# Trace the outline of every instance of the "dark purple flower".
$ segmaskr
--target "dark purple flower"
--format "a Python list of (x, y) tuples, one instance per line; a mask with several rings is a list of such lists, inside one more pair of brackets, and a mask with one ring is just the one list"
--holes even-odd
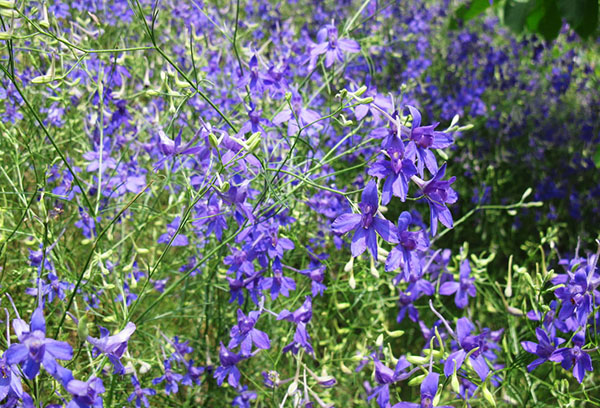
[(68, 343), (46, 338), (46, 327), (42, 309), (38, 306), (32, 314), (30, 325), (27, 325), (22, 319), (18, 318), (13, 320), (13, 327), (20, 343), (11, 345), (6, 352), (6, 360), (9, 365), (16, 364), (20, 364), (26, 377), (32, 380), (38, 373), (41, 365), (43, 365), (46, 371), (56, 377), (58, 372), (56, 359), (63, 360), (71, 360), (73, 353), (72, 347)]
[(486, 334), (481, 334), (476, 336), (471, 334), (475, 327), (466, 317), (458, 319), (456, 326), (456, 333), (458, 341), (458, 350), (451, 353), (446, 360), (444, 364), (444, 374), (448, 377), (460, 369), (466, 358), (467, 354), (471, 352), (469, 359), (471, 365), (482, 381), (486, 379), (490, 370), (484, 357), (484, 353), (487, 349), (486, 344)]
[(407, 155), (408, 158), (413, 160), (416, 154), (418, 158), (417, 168), (420, 176), (423, 177), (424, 165), (433, 174), (437, 173), (438, 169), (436, 158), (431, 149), (441, 149), (449, 146), (454, 142), (448, 134), (434, 130), (438, 123), (426, 126), (421, 126), (421, 114), (414, 106), (407, 105), (413, 119), (410, 134), (410, 140), (408, 144)]
[(0, 402), (10, 395), (20, 399), (23, 394), (23, 390), (21, 378), (21, 375), (16, 365), (7, 364), (6, 351), (0, 359)]
[(573, 366), (573, 374), (579, 383), (583, 381), (586, 371), (593, 371), (592, 362), (587, 350), (582, 349), (585, 343), (585, 332), (581, 331), (576, 334), (573, 338), (573, 348), (561, 348), (554, 351), (548, 359), (554, 362), (559, 362), (565, 370), (570, 370)]
[(285, 297), (289, 297), (289, 292), (296, 289), (296, 285), (293, 279), (283, 275), (280, 258), (278, 256), (273, 263), (272, 269), (274, 276), (261, 279), (260, 284), (260, 290), (266, 290), (270, 289), (271, 299), (274, 300), (281, 294)]
[(128, 402), (132, 402), (135, 398), (135, 403), (137, 408), (140, 408), (142, 403), (143, 403), (146, 408), (149, 408), (149, 402), (147, 398), (148, 395), (156, 395), (156, 390), (149, 388), (142, 388), (136, 376), (135, 375), (131, 377), (132, 384), (134, 387), (134, 392), (131, 393), (128, 398)]
[[(181, 221), (181, 217), (177, 216), (172, 222), (167, 225), (167, 233), (161, 235), (157, 242), (160, 243), (168, 244), (173, 237), (177, 231), (180, 225)], [(188, 238), (180, 233), (172, 240), (171, 246), (177, 247), (178, 246), (185, 246), (189, 245)]]
[(530, 372), (549, 359), (552, 354), (556, 349), (556, 347), (564, 342), (564, 339), (557, 337), (550, 337), (545, 331), (540, 328), (536, 328), (536, 336), (539, 343), (534, 343), (530, 341), (522, 341), (521, 344), (524, 350), (539, 357), (526, 367)]
[(248, 391), (248, 388), (245, 384), (243, 387), (237, 390), (238, 394), (232, 402), (232, 406), (235, 406), (241, 408), (251, 408), (250, 401), (255, 400), (257, 396), (256, 392), (252, 391)]
[(440, 287), (439, 294), (447, 296), (456, 293), (455, 300), (456, 307), (463, 309), (468, 305), (468, 297), (476, 297), (476, 288), (474, 284), (475, 279), (470, 277), (471, 268), (468, 260), (466, 259), (461, 262), (460, 269), (459, 282), (450, 281), (448, 282), (444, 282)]
[(342, 63), (344, 59), (343, 51), (352, 53), (356, 53), (360, 51), (360, 45), (355, 40), (349, 39), (338, 39), (338, 30), (334, 25), (328, 24), (319, 30), (317, 34), (317, 45), (312, 48), (310, 52), (310, 59), (309, 70), (313, 70), (316, 65), (317, 60), (320, 55), (325, 54), (325, 67), (328, 68), (332, 66), (335, 60)]
[(312, 129), (319, 130), (322, 126), (317, 123), (321, 116), (313, 110), (303, 107), (302, 97), (298, 93), (294, 93), (291, 100), (292, 110), (288, 108), (284, 109), (273, 118), (273, 124), (278, 125), (285, 122), (288, 124), (287, 134), (291, 137), (296, 135), (300, 129), (298, 123), (302, 128), (312, 123), (313, 125)]
[(385, 180), (382, 191), (382, 204), (387, 205), (391, 200), (392, 195), (398, 197), (404, 202), (407, 196), (409, 187), (409, 181), (411, 177), (417, 174), (417, 170), (412, 160), (408, 159), (410, 156), (409, 151), (412, 145), (409, 145), (405, 152), (404, 142), (395, 138), (385, 147), (390, 160), (383, 159), (376, 162), (369, 168), (368, 173), (369, 175)]
[(457, 193), (449, 186), (457, 179), (454, 176), (447, 180), (440, 180), (444, 177), (446, 169), (446, 164), (445, 162), (432, 179), (428, 181), (424, 181), (414, 176), (412, 179), (418, 183), (422, 195), (426, 198), (430, 208), (430, 213), (431, 235), (435, 235), (437, 231), (437, 223), (438, 219), (442, 224), (448, 228), (453, 228), (452, 214), (445, 204), (452, 204), (456, 202), (458, 198)]
[(420, 391), (421, 396), (421, 400), (420, 404), (407, 402), (400, 402), (392, 406), (392, 408), (453, 408), (450, 406), (434, 406), (433, 401), (437, 392), (439, 381), (439, 374), (434, 372), (430, 372), (421, 384)]
[(355, 230), (352, 240), (351, 249), (352, 254), (355, 258), (360, 255), (368, 248), (374, 259), (377, 259), (377, 242), (376, 231), (385, 241), (393, 243), (398, 243), (397, 236), (397, 229), (390, 221), (376, 216), (378, 209), (378, 196), (376, 184), (372, 179), (364, 189), (361, 202), (358, 207), (361, 209), (361, 214), (347, 213), (341, 215), (332, 223), (332, 229), (335, 233), (342, 234)]
[(164, 360), (164, 375), (163, 375), (152, 380), (152, 385), (157, 385), (165, 381), (165, 390), (166, 394), (174, 393), (175, 395), (178, 391), (179, 387), (178, 383), (183, 379), (183, 375), (173, 372), (170, 360), (166, 359), (168, 360)]
[(236, 365), (244, 358), (239, 354), (235, 353), (231, 351), (221, 343), (219, 355), (221, 365), (215, 370), (214, 377), (217, 381), (217, 385), (221, 386), (226, 377), (230, 386), (236, 388), (239, 386), (239, 382), (241, 375), (239, 370)]
[(237, 314), (238, 324), (232, 327), (230, 334), (231, 339), (228, 345), (228, 349), (232, 349), (240, 345), (241, 345), (240, 349), (243, 356), (249, 356), (251, 353), (253, 344), (260, 349), (270, 349), (270, 340), (266, 333), (259, 330), (254, 327), (260, 315), (259, 311), (252, 311), (246, 316), (239, 308)]
[(205, 148), (202, 146), (191, 147), (196, 141), (197, 135), (192, 138), (186, 145), (182, 146), (181, 141), (182, 128), (174, 140), (169, 138), (162, 129), (158, 130), (159, 141), (158, 142), (160, 150), (163, 155), (154, 165), (154, 170), (161, 168), (164, 163), (171, 158), (175, 158), (181, 155), (193, 155), (202, 152)]
[(129, 339), (136, 329), (136, 325), (132, 322), (128, 322), (124, 329), (115, 335), (110, 336), (108, 330), (100, 326), (101, 337), (99, 338), (87, 337), (87, 341), (94, 346), (94, 351), (105, 354), (109, 359), (114, 368), (114, 374), (124, 374), (124, 368), (120, 360), (127, 349), (127, 344)]
[(397, 238), (400, 243), (391, 250), (385, 263), (386, 271), (392, 271), (398, 269), (402, 264), (404, 271), (404, 277), (406, 281), (413, 272), (418, 277), (421, 273), (421, 260), (417, 252), (427, 250), (429, 243), (426, 235), (423, 230), (417, 231), (409, 231), (408, 228), (412, 222), (412, 215), (406, 211), (401, 213), (398, 219)]
[(102, 398), (99, 394), (105, 393), (105, 389), (102, 380), (96, 377), (93, 377), (86, 382), (74, 379), (68, 382), (66, 386), (67, 391), (73, 395), (73, 399), (67, 406), (67, 408), (103, 408)]
[(374, 358), (375, 370), (375, 379), (378, 385), (377, 387), (373, 389), (367, 399), (369, 401), (377, 396), (377, 402), (380, 408), (385, 408), (389, 407), (389, 386), (394, 383), (409, 377), (410, 374), (403, 371), (410, 366), (410, 364), (405, 357), (401, 357), (397, 363), (394, 371), (382, 363), (376, 358)]

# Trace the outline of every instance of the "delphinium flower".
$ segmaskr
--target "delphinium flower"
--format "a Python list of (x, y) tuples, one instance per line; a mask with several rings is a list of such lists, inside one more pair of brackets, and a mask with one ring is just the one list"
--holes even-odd
[(267, 84), (270, 79), (267, 75), (261, 72), (259, 67), (257, 55), (253, 55), (248, 64), (248, 68), (240, 78), (237, 84), (237, 86), (242, 88), (248, 86), (251, 92), (254, 94), (262, 95), (265, 89), (265, 85)]
[(242, 356), (249, 356), (252, 351), (252, 345), (260, 349), (269, 349), (271, 344), (268, 336), (266, 333), (255, 328), (256, 323), (261, 313), (257, 311), (252, 311), (245, 315), (239, 308), (237, 314), (238, 324), (232, 327), (230, 334), (231, 339), (228, 345), (228, 349), (233, 349), (239, 345)]
[(105, 388), (101, 379), (96, 377), (92, 377), (86, 382), (74, 379), (68, 382), (66, 386), (67, 391), (73, 396), (73, 398), (66, 408), (102, 408), (103, 404), (102, 397), (99, 395), (105, 392)]
[(129, 396), (127, 401), (131, 403), (135, 399), (136, 408), (140, 408), (142, 404), (147, 408), (149, 408), (149, 402), (147, 396), (151, 396), (156, 394), (156, 390), (149, 388), (142, 388), (137, 378), (134, 374), (131, 378), (132, 385), (134, 386), (134, 390)]
[(309, 354), (313, 354), (313, 349), (310, 343), (310, 337), (306, 329), (306, 325), (312, 319), (312, 297), (307, 296), (301, 307), (293, 312), (291, 312), (286, 309), (280, 312), (277, 317), (277, 320), (286, 320), (296, 324), (296, 333), (295, 331), (293, 342), (285, 346), (283, 350), (285, 352), (292, 351), (293, 355), (298, 353), (300, 347), (303, 347)]
[(243, 224), (244, 220), (247, 219), (252, 222), (255, 218), (252, 211), (252, 208), (246, 201), (249, 195), (249, 190), (250, 180), (243, 180), (240, 176), (235, 175), (227, 191), (223, 192), (216, 190), (217, 193), (225, 203), (233, 207), (234, 207), (234, 217), (239, 225)]
[(335, 233), (344, 234), (352, 230), (356, 231), (352, 239), (351, 250), (353, 257), (359, 256), (368, 248), (374, 259), (377, 259), (377, 244), (376, 231), (385, 241), (393, 243), (397, 243), (397, 231), (395, 226), (389, 221), (383, 218), (376, 216), (378, 209), (378, 196), (376, 183), (372, 179), (366, 186), (362, 194), (362, 199), (360, 204), (361, 214), (347, 213), (341, 215), (332, 223), (332, 229)]
[(437, 127), (437, 123), (432, 125), (425, 126), (421, 126), (421, 114), (414, 106), (406, 105), (412, 116), (412, 122), (407, 151), (407, 157), (414, 160), (414, 155), (418, 156), (417, 168), (420, 176), (423, 177), (424, 165), (430, 171), (432, 175), (437, 173), (438, 169), (436, 158), (431, 149), (442, 149), (450, 146), (453, 142), (452, 138), (446, 133), (433, 130)]
[(128, 322), (123, 330), (114, 335), (111, 336), (108, 330), (103, 327), (99, 327), (100, 333), (101, 334), (100, 338), (96, 338), (88, 336), (86, 340), (94, 346), (92, 353), (94, 355), (101, 353), (107, 356), (114, 369), (114, 374), (124, 374), (125, 370), (120, 360), (127, 349), (129, 339), (136, 330), (136, 326), (133, 322)]
[(110, 138), (106, 137), (103, 142), (102, 147), (99, 145), (95, 145), (93, 150), (83, 154), (83, 158), (89, 162), (89, 163), (86, 169), (87, 172), (99, 172), (105, 173), (107, 169), (115, 169), (117, 164), (116, 160), (111, 157), (111, 142)]
[(457, 346), (458, 350), (451, 353), (446, 360), (444, 364), (444, 373), (447, 377), (451, 376), (454, 372), (459, 370), (465, 361), (467, 354), (469, 354), (469, 362), (482, 381), (486, 379), (490, 371), (483, 354), (484, 350), (484, 344), (486, 341), (485, 334), (475, 335), (471, 334), (475, 327), (466, 317), (458, 319), (456, 326), (456, 334), (458, 342)]
[[(21, 375), (18, 368), (15, 364), (9, 364), (7, 360), (7, 352), (5, 351), (0, 359), (0, 371), (1, 375), (0, 382), (0, 401), (3, 401), (5, 398), (17, 400), (22, 398), (24, 393), (21, 379)], [(6, 334), (7, 347), (10, 348), (11, 343), (10, 334), (10, 327), (8, 323), (9, 319), (8, 312), (6, 312), (6, 321), (7, 325)]]
[(208, 225), (205, 234), (208, 236), (213, 233), (219, 242), (222, 238), (223, 231), (228, 229), (224, 208), (222, 209), (217, 195), (213, 195), (206, 205), (199, 206), (197, 213), (198, 219), (193, 221), (192, 224), (196, 227), (203, 225)]
[(342, 62), (344, 61), (343, 51), (351, 53), (356, 53), (360, 51), (360, 45), (355, 40), (344, 38), (338, 38), (338, 29), (332, 24), (327, 24), (317, 32), (317, 45), (312, 48), (310, 52), (310, 59), (309, 70), (313, 70), (316, 65), (317, 60), (320, 55), (325, 54), (325, 67), (328, 68), (332, 66), (335, 61)]
[(175, 395), (179, 389), (179, 382), (183, 380), (183, 375), (178, 373), (174, 372), (171, 366), (171, 360), (167, 359), (163, 361), (164, 367), (164, 373), (163, 375), (152, 380), (152, 385), (157, 385), (165, 381), (165, 390), (166, 394), (174, 393)]
[(268, 120), (262, 117), (262, 110), (257, 110), (255, 105), (251, 104), (247, 113), (248, 117), (248, 121), (242, 124), (239, 130), (237, 135), (241, 138), (247, 133), (253, 134), (258, 132), (265, 137), (267, 133), (265, 129), (265, 126), (269, 127), (273, 124)]
[(271, 268), (273, 273), (273, 277), (265, 277), (261, 279), (259, 286), (261, 290), (270, 290), (271, 299), (274, 300), (281, 294), (285, 297), (289, 297), (290, 292), (296, 289), (296, 282), (291, 278), (284, 276), (279, 256), (274, 261)]
[(26, 322), (19, 318), (13, 320), (13, 327), (20, 343), (13, 344), (6, 350), (6, 360), (9, 365), (20, 364), (24, 374), (29, 379), (35, 378), (39, 371), (42, 364), (46, 371), (53, 376), (57, 375), (57, 364), (56, 360), (70, 360), (74, 354), (72, 348), (68, 343), (52, 339), (46, 337), (46, 326), (45, 321), (41, 307), (37, 307), (32, 314), (31, 321), (29, 325)]
[(369, 84), (367, 83), (368, 88), (366, 92), (362, 95), (363, 98), (372, 97), (374, 102), (367, 104), (360, 104), (354, 108), (354, 112), (356, 117), (359, 121), (366, 117), (370, 112), (377, 120), (381, 115), (380, 111), (372, 105), (376, 105), (379, 109), (386, 111), (393, 111), (393, 106), (389, 97), (378, 93), (376, 87), (372, 86), (368, 86)]
[(554, 293), (556, 297), (562, 301), (562, 305), (558, 314), (558, 318), (565, 322), (570, 331), (574, 331), (579, 327), (585, 327), (587, 320), (593, 309), (594, 305), (594, 299), (600, 298), (600, 292), (596, 290), (600, 283), (600, 279), (595, 272), (595, 267), (596, 263), (592, 262), (576, 269), (575, 273), (570, 273), (553, 278), (552, 283), (556, 285), (563, 283), (565, 286), (557, 288)]
[(257, 396), (257, 393), (251, 390), (248, 390), (248, 388), (245, 384), (244, 386), (236, 390), (238, 394), (232, 402), (232, 406), (243, 408), (250, 408), (251, 406), (250, 401), (256, 400)]
[(418, 173), (412, 159), (406, 158), (411, 156), (409, 152), (413, 145), (409, 145), (406, 149), (403, 141), (395, 138), (387, 146), (385, 150), (390, 160), (384, 159), (380, 160), (372, 164), (368, 171), (369, 175), (385, 180), (382, 189), (382, 204), (387, 205), (391, 200), (392, 196), (400, 197), (401, 201), (405, 201), (408, 193), (410, 178)]
[(49, 282), (48, 284), (43, 280), (39, 283), (37, 287), (31, 288), (27, 288), (25, 292), (26, 293), (33, 296), (38, 296), (38, 288), (41, 290), (40, 296), (44, 298), (47, 302), (52, 303), (56, 298), (63, 300), (67, 297), (66, 291), (73, 289), (74, 285), (64, 281), (59, 280), (59, 278), (53, 273), (48, 273), (47, 278)]
[(201, 384), (201, 375), (205, 372), (206, 368), (201, 366), (194, 366), (194, 360), (189, 360), (187, 363), (187, 371), (183, 378), (181, 384), (190, 386), (194, 384), (199, 385)]
[(175, 217), (171, 223), (167, 224), (167, 233), (161, 235), (157, 242), (167, 244), (173, 239), (170, 246), (185, 246), (189, 245), (189, 241), (187, 237), (180, 233), (173, 238), (179, 227), (181, 222), (181, 217)]
[(239, 387), (239, 382), (241, 375), (239, 370), (236, 365), (245, 358), (241, 356), (242, 355), (231, 351), (221, 343), (219, 355), (221, 365), (215, 370), (214, 375), (218, 385), (221, 386), (226, 377), (229, 385), (235, 388)]
[(307, 269), (296, 271), (299, 273), (306, 276), (311, 279), (311, 293), (313, 297), (320, 295), (322, 296), (324, 292), (327, 288), (323, 283), (325, 277), (326, 265), (318, 265), (320, 266), (312, 267)]
[(460, 265), (460, 269), (459, 282), (449, 281), (451, 282), (444, 282), (440, 287), (439, 294), (447, 296), (456, 293), (455, 300), (456, 306), (461, 309), (465, 308), (468, 304), (468, 297), (476, 297), (476, 288), (474, 284), (475, 278), (470, 277), (471, 270), (469, 262), (466, 258)]
[(310, 129), (318, 130), (323, 127), (319, 123), (315, 123), (322, 117), (316, 111), (303, 107), (303, 103), (301, 95), (296, 92), (294, 92), (290, 102), (292, 109), (286, 107), (273, 118), (273, 124), (278, 126), (283, 123), (287, 123), (288, 125), (287, 132), (288, 136), (295, 136), (300, 129), (299, 126), (304, 127), (310, 124), (313, 124)]
[(435, 235), (437, 231), (437, 224), (438, 220), (448, 228), (453, 228), (452, 214), (445, 204), (452, 204), (456, 202), (458, 198), (457, 194), (450, 186), (457, 178), (454, 176), (447, 180), (442, 180), (445, 174), (446, 168), (446, 162), (439, 169), (433, 178), (427, 181), (423, 181), (415, 176), (411, 179), (416, 182), (420, 189), (421, 194), (426, 198), (430, 208), (430, 213), (431, 235)]
[(548, 359), (554, 362), (559, 362), (565, 370), (569, 370), (573, 367), (573, 374), (579, 383), (581, 383), (585, 377), (586, 371), (593, 371), (592, 362), (587, 350), (582, 349), (585, 343), (585, 331), (581, 331), (576, 333), (572, 339), (573, 347), (569, 348), (567, 347), (558, 349), (553, 352)]
[(419, 255), (419, 251), (426, 251), (429, 246), (429, 241), (426, 234), (423, 230), (417, 231), (409, 231), (408, 229), (414, 220), (409, 212), (404, 211), (399, 215), (397, 226), (397, 240), (400, 243), (391, 250), (386, 260), (385, 265), (386, 271), (392, 271), (398, 269), (402, 264), (403, 268), (405, 281), (413, 273), (417, 275), (421, 275), (421, 261)]
[(181, 143), (182, 139), (181, 137), (183, 128), (181, 129), (174, 140), (169, 138), (162, 129), (157, 129), (158, 137), (158, 145), (162, 156), (154, 165), (154, 169), (155, 171), (161, 168), (166, 161), (182, 155), (194, 155), (202, 152), (205, 148), (202, 146), (191, 147), (196, 142), (197, 134), (186, 144), (182, 146)]
[(243, 275), (250, 276), (255, 273), (253, 261), (255, 257), (255, 253), (251, 245), (246, 245), (240, 249), (230, 247), (231, 255), (225, 256), (223, 263), (230, 266), (228, 267), (227, 274), (234, 273), (239, 280)]
[(539, 343), (535, 343), (530, 341), (522, 341), (521, 344), (524, 350), (539, 357), (527, 366), (528, 371), (532, 371), (540, 365), (549, 360), (553, 353), (560, 344), (564, 343), (564, 339), (550, 335), (540, 328), (536, 328), (536, 336)]
[(421, 384), (420, 391), (420, 395), (421, 401), (419, 404), (415, 403), (405, 402), (400, 402), (393, 405), (392, 408), (451, 408), (451, 406), (445, 405), (443, 406), (433, 405), (433, 402), (437, 393), (437, 390), (439, 382), (439, 374), (434, 372), (430, 372), (426, 377)]
[(391, 369), (382, 363), (378, 358), (374, 358), (375, 370), (375, 379), (378, 385), (378, 386), (373, 389), (367, 398), (368, 402), (377, 396), (376, 400), (380, 408), (388, 408), (390, 399), (389, 390), (390, 385), (396, 382), (409, 378), (413, 371), (405, 372), (405, 368), (409, 368), (410, 364), (405, 357), (401, 357), (398, 361), (394, 370)]

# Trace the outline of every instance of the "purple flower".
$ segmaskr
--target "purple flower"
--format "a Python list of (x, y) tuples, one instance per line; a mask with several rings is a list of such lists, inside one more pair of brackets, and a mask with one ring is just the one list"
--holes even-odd
[(215, 370), (214, 377), (217, 381), (217, 385), (221, 386), (226, 377), (230, 386), (236, 388), (239, 386), (239, 382), (241, 375), (239, 370), (236, 365), (244, 358), (240, 355), (231, 351), (221, 343), (219, 355), (221, 365)]
[(244, 356), (250, 356), (253, 344), (260, 349), (270, 349), (270, 340), (266, 333), (259, 330), (254, 327), (261, 313), (252, 310), (247, 316), (238, 308), (237, 314), (238, 324), (232, 327), (230, 334), (231, 339), (228, 345), (228, 348), (232, 349), (240, 345), (241, 354)]
[(265, 290), (270, 289), (271, 297), (272, 300), (276, 299), (280, 293), (285, 297), (289, 297), (289, 291), (296, 289), (295, 281), (291, 278), (284, 276), (283, 273), (279, 257), (277, 257), (273, 263), (272, 269), (275, 276), (263, 278), (260, 282), (260, 289)]
[[(421, 400), (420, 404), (407, 402), (400, 402), (392, 406), (392, 408), (434, 408), (433, 401), (437, 392), (439, 381), (439, 374), (434, 372), (430, 372), (421, 384), (420, 391), (421, 396)], [(450, 406), (436, 406), (439, 408), (453, 408)]]
[(552, 354), (556, 349), (556, 347), (564, 342), (564, 339), (556, 337), (550, 337), (545, 331), (540, 328), (536, 328), (536, 336), (539, 343), (534, 343), (530, 341), (525, 341), (521, 342), (521, 346), (528, 352), (536, 355), (539, 357), (526, 367), (530, 372), (546, 361), (548, 361)]
[(398, 197), (404, 202), (406, 199), (409, 187), (409, 181), (411, 177), (417, 174), (417, 170), (412, 160), (407, 158), (411, 156), (409, 150), (415, 148), (409, 144), (408, 149), (405, 150), (404, 142), (394, 137), (386, 148), (390, 160), (380, 160), (374, 163), (368, 171), (369, 175), (385, 180), (382, 191), (382, 204), (387, 205), (391, 200), (392, 195)]
[(183, 385), (187, 385), (189, 386), (193, 384), (200, 385), (201, 381), (200, 377), (205, 371), (205, 367), (198, 366), (194, 366), (194, 361), (190, 359), (187, 365), (187, 372), (181, 382)]
[(102, 380), (96, 377), (93, 377), (86, 382), (74, 379), (68, 382), (66, 386), (67, 391), (73, 395), (73, 399), (67, 406), (67, 408), (88, 408), (92, 407), (99, 408), (103, 407), (102, 398), (98, 395), (105, 392)]
[(395, 382), (400, 381), (408, 377), (410, 374), (403, 371), (410, 366), (410, 364), (405, 357), (401, 357), (398, 361), (394, 371), (382, 363), (376, 358), (374, 359), (375, 369), (375, 379), (378, 385), (377, 387), (373, 389), (367, 399), (369, 401), (377, 396), (377, 402), (381, 408), (385, 408), (389, 407), (389, 386)]
[(289, 109), (284, 109), (273, 118), (273, 124), (278, 125), (285, 122), (288, 122), (288, 129), (287, 133), (290, 137), (296, 135), (300, 129), (298, 123), (302, 128), (312, 123), (314, 129), (317, 130), (323, 127), (316, 123), (321, 117), (316, 111), (304, 108), (302, 98), (299, 94), (294, 93), (291, 102), (293, 110)]
[(6, 352), (6, 360), (9, 365), (16, 364), (20, 364), (26, 377), (30, 379), (35, 378), (42, 364), (47, 372), (56, 377), (58, 372), (56, 359), (63, 360), (71, 360), (73, 353), (72, 347), (68, 343), (46, 338), (46, 328), (42, 310), (39, 306), (32, 314), (30, 325), (27, 325), (22, 319), (18, 318), (13, 320), (13, 327), (16, 333), (20, 343), (11, 345)]
[(468, 353), (472, 352), (469, 357), (471, 365), (482, 381), (486, 379), (490, 371), (483, 353), (487, 350), (486, 343), (485, 334), (476, 335), (470, 335), (474, 328), (473, 324), (466, 318), (459, 318), (456, 324), (456, 332), (459, 350), (451, 353), (446, 360), (444, 364), (444, 374), (448, 377), (460, 369)]
[(132, 376), (131, 379), (132, 384), (134, 387), (134, 392), (131, 393), (128, 398), (128, 402), (132, 402), (135, 398), (136, 407), (140, 408), (142, 402), (146, 408), (150, 407), (149, 406), (149, 402), (146, 395), (156, 395), (156, 390), (149, 388), (142, 388), (136, 376)]
[(592, 296), (600, 296), (596, 288), (600, 282), (592, 267), (587, 266), (578, 269), (574, 274), (570, 274), (559, 276), (551, 281), (554, 284), (565, 283), (565, 286), (559, 288), (554, 292), (556, 297), (562, 301), (562, 305), (557, 317), (563, 321), (573, 318), (578, 323), (572, 324), (567, 321), (567, 326), (572, 330), (577, 329), (577, 324), (581, 327), (585, 327), (587, 320), (593, 309), (593, 300)]
[(461, 262), (460, 271), (459, 282), (449, 281), (451, 282), (444, 282), (440, 287), (439, 294), (447, 296), (456, 293), (455, 300), (456, 306), (461, 309), (465, 308), (468, 304), (468, 297), (476, 297), (476, 286), (472, 283), (476, 280), (470, 277), (471, 268), (468, 260), (466, 259)]
[(426, 182), (413, 176), (413, 180), (419, 185), (421, 192), (426, 198), (430, 208), (430, 213), (431, 235), (435, 235), (437, 231), (437, 223), (438, 219), (442, 224), (448, 228), (453, 228), (452, 214), (445, 204), (452, 204), (456, 202), (458, 198), (457, 193), (449, 186), (457, 179), (454, 176), (447, 180), (440, 180), (444, 177), (446, 169), (445, 163), (438, 171), (433, 178)]
[(407, 231), (412, 222), (412, 215), (406, 211), (401, 213), (398, 219), (397, 235), (399, 244), (391, 250), (386, 261), (386, 271), (392, 271), (398, 269), (402, 264), (404, 269), (404, 277), (406, 281), (413, 272), (418, 276), (421, 274), (421, 260), (417, 252), (427, 250), (429, 243), (426, 235), (423, 230), (417, 231)]
[(248, 391), (248, 387), (245, 385), (236, 391), (240, 394), (236, 396), (232, 402), (232, 406), (235, 406), (241, 408), (251, 408), (250, 401), (255, 400), (257, 396), (256, 392), (252, 391)]
[(408, 149), (407, 156), (412, 160), (416, 154), (419, 159), (417, 165), (419, 174), (422, 178), (425, 165), (432, 175), (438, 171), (437, 161), (431, 149), (441, 149), (449, 146), (454, 142), (448, 134), (434, 130), (438, 123), (426, 126), (421, 126), (421, 114), (414, 106), (407, 105), (413, 119), (410, 134), (410, 140), (408, 144)]
[(583, 381), (586, 371), (593, 371), (592, 362), (587, 350), (582, 349), (585, 343), (585, 333), (584, 331), (576, 333), (572, 340), (574, 344), (572, 348), (561, 348), (554, 351), (548, 359), (554, 362), (559, 362), (565, 370), (570, 370), (573, 366), (573, 374), (579, 383)]
[(10, 395), (20, 399), (23, 394), (23, 391), (21, 379), (18, 368), (14, 365), (7, 364), (6, 351), (0, 360), (0, 401), (5, 400), (3, 399)]
[(320, 55), (325, 54), (325, 67), (328, 68), (332, 66), (335, 60), (342, 63), (344, 59), (343, 51), (354, 53), (360, 52), (360, 45), (355, 40), (349, 39), (338, 39), (338, 30), (334, 25), (328, 24), (319, 30), (317, 34), (317, 40), (318, 44), (311, 49), (310, 54), (310, 59), (309, 70), (313, 70), (316, 65), (317, 60)]
[(312, 297), (307, 296), (302, 306), (293, 312), (290, 312), (286, 309), (280, 312), (276, 320), (287, 320), (296, 323), (296, 332), (295, 332), (293, 341), (282, 349), (284, 353), (290, 351), (294, 354), (296, 354), (302, 346), (310, 355), (314, 353), (312, 345), (310, 343), (310, 337), (306, 329), (306, 324), (312, 319)]
[(171, 367), (171, 363), (168, 359), (164, 361), (164, 375), (161, 376), (152, 380), (152, 385), (157, 385), (165, 381), (165, 390), (166, 394), (174, 393), (175, 395), (179, 390), (178, 383), (183, 379), (183, 375), (178, 373), (174, 373)]
[(163, 157), (156, 162), (154, 166), (154, 170), (159, 169), (168, 159), (175, 158), (180, 155), (190, 155), (197, 154), (203, 151), (205, 148), (201, 146), (191, 147), (196, 141), (196, 136), (194, 136), (190, 142), (183, 146), (181, 144), (181, 136), (183, 128), (182, 128), (174, 140), (169, 138), (161, 128), (158, 131), (159, 140), (158, 145)]
[(253, 55), (249, 62), (249, 70), (245, 72), (243, 76), (239, 80), (238, 87), (244, 87), (248, 85), (251, 91), (260, 95), (264, 92), (265, 86), (269, 82), (270, 78), (266, 75), (259, 71), (258, 60), (256, 56), (257, 55)]
[(385, 240), (392, 243), (398, 243), (397, 236), (397, 229), (390, 221), (376, 216), (378, 208), (378, 196), (376, 184), (372, 179), (364, 189), (361, 202), (358, 207), (361, 209), (361, 214), (346, 213), (339, 216), (332, 224), (332, 228), (335, 233), (343, 234), (355, 229), (354, 235), (352, 239), (351, 250), (353, 257), (359, 256), (368, 248), (373, 258), (377, 259), (377, 243), (376, 232)]
[[(181, 222), (181, 218), (177, 215), (172, 222), (167, 225), (167, 233), (161, 235), (157, 242), (160, 243), (168, 244), (173, 237), (177, 231), (179, 227)], [(188, 239), (185, 235), (179, 234), (172, 240), (171, 246), (177, 247), (178, 246), (185, 246), (189, 245)]]
[(128, 322), (124, 329), (115, 335), (110, 336), (108, 330), (100, 326), (100, 338), (87, 337), (87, 341), (93, 345), (95, 353), (104, 353), (109, 359), (114, 368), (114, 374), (124, 374), (124, 368), (120, 360), (127, 349), (127, 342), (136, 329), (136, 325), (132, 322)]

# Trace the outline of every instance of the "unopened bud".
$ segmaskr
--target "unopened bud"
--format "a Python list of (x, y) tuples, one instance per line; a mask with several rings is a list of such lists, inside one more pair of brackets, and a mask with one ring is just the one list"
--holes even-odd
[(86, 315), (85, 315), (79, 320), (77, 328), (77, 333), (80, 341), (82, 341), (82, 342), (86, 340), (89, 334), (88, 327), (87, 328), (88, 323), (88, 320)]
[(409, 386), (414, 386), (422, 383), (424, 380), (426, 376), (424, 373), (423, 375), (417, 376), (412, 378), (408, 383)]
[(13, 0), (0, 0), (0, 8), (14, 8), (15, 6), (15, 1)]
[(289, 102), (290, 100), (291, 102), (292, 97), (292, 93), (288, 91), (285, 94), (285, 100)]
[(492, 393), (488, 390), (486, 386), (484, 385), (482, 388), (482, 394), (485, 399), (485, 400), (489, 402), (491, 406), (495, 407), (496, 405), (495, 399)]
[(407, 357), (407, 361), (413, 364), (418, 365), (423, 365), (429, 362), (429, 359), (425, 357), (421, 356), (418, 356), (410, 355), (408, 356)]
[(0, 8), (0, 16), (1, 16), (9, 18), (19, 18), (19, 14), (16, 10), (12, 9), (4, 8)]

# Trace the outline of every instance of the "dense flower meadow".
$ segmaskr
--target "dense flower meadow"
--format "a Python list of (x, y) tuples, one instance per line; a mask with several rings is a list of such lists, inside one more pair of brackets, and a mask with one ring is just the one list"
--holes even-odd
[(600, 120), (600, 37), (582, 38), (565, 21), (555, 41), (511, 31), (502, 23), (503, 10), (493, 3), (469, 22), (455, 19), (456, 10), (472, 2), (443, 0), (385, 1), (375, 0), (309, 1), (91, 0), (53, 1), (0, 0), (0, 317), (0, 404), (4, 407), (376, 407), (383, 408), (600, 406), (598, 386), (600, 361)]

